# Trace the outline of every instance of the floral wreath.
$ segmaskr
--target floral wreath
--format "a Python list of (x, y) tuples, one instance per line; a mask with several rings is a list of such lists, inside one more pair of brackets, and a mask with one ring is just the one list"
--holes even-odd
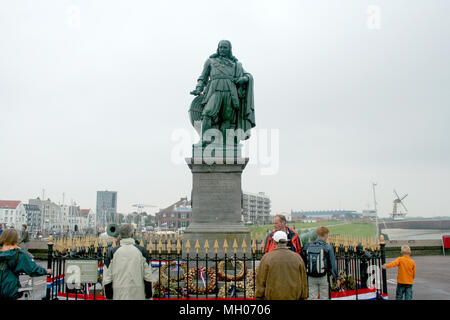
[(251, 270), (251, 271), (247, 273), (245, 282), (246, 281), (249, 287), (251, 286), (252, 287), (254, 286), (256, 278), (257, 270)]
[(236, 289), (239, 293), (239, 291), (244, 291), (245, 289), (245, 294), (246, 298), (250, 298), (251, 299), (255, 298), (255, 290), (256, 292), (255, 283), (255, 270), (250, 270), (252, 271), (248, 272), (245, 278), (245, 283), (244, 285), (244, 281), (232, 282), (225, 282), (225, 285), (221, 287), (220, 291), (219, 289), (218, 297), (223, 298), (227, 298), (227, 295), (231, 293), (232, 287), (235, 283), (236, 285)]
[(338, 279), (340, 280), (340, 284), (341, 285), (337, 286), (337, 282), (333, 281), (331, 285), (331, 292), (354, 290), (356, 289), (356, 282), (353, 276), (349, 274), (350, 275), (346, 275), (343, 271), (339, 272)]
[[(239, 272), (236, 273), (236, 276), (232, 275), (225, 274), (225, 264), (226, 262), (227, 261), (223, 260), (218, 263), (217, 268), (217, 273), (219, 277), (219, 279), (227, 281), (239, 281), (243, 279), (247, 271), (247, 267), (245, 265), (243, 261), (239, 260), (236, 261), (237, 264), (239, 264)], [(226, 259), (230, 261), (232, 260), (230, 259)]]
[[(176, 262), (171, 262), (164, 265), (160, 268), (160, 275), (161, 281), (166, 282), (168, 281), (167, 270), (167, 268), (177, 266)], [(179, 265), (178, 263), (178, 267), (182, 269), (183, 272), (178, 276), (180, 277), (170, 276), (170, 281), (172, 282), (176, 282), (180, 280), (184, 280), (187, 272), (187, 268), (186, 263), (180, 263)]]
[(164, 298), (165, 294), (177, 296), (180, 295), (184, 297), (188, 296), (187, 295), (185, 291), (185, 289), (180, 286), (177, 286), (177, 283), (173, 282), (170, 283), (169, 287), (167, 287), (167, 282), (163, 281), (165, 282), (156, 281), (153, 285), (153, 297), (156, 298), (161, 297), (159, 298)]
[(218, 297), (223, 298), (228, 298), (228, 296), (233, 288), (234, 284), (235, 286), (236, 291), (244, 291), (244, 289), (248, 289), (249, 288), (244, 288), (244, 281), (239, 281), (237, 282), (225, 282), (225, 285), (220, 288), (218, 295)]
[(254, 269), (249, 272), (248, 272), (245, 280), (246, 282), (246, 297), (249, 298), (255, 298), (255, 294), (256, 288), (255, 283), (256, 279), (257, 269)]
[[(213, 269), (204, 267), (200, 267), (196, 268), (190, 269), (185, 279), (185, 285), (187, 288), (189, 293), (196, 293), (200, 294), (211, 293), (215, 291), (217, 282), (216, 275)], [(198, 287), (195, 283), (195, 279), (200, 273), (205, 273), (209, 279), (208, 283), (206, 287)]]

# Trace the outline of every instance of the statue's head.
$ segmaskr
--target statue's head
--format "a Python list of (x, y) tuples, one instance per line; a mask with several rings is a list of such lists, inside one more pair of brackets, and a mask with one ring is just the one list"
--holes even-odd
[(238, 61), (237, 60), (232, 54), (232, 46), (230, 41), (226, 40), (221, 40), (218, 45), (217, 51), (216, 54), (215, 54), (210, 57), (220, 57), (218, 56), (226, 57), (234, 61)]
[(220, 56), (231, 57), (232, 55), (232, 49), (231, 42), (227, 40), (221, 40), (218, 45), (217, 52)]

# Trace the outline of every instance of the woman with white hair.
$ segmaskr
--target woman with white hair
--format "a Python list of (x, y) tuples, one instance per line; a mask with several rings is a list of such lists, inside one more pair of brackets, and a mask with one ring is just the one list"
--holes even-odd
[(116, 300), (142, 300), (151, 298), (151, 276), (152, 272), (150, 264), (150, 258), (146, 249), (136, 244), (134, 238), (134, 228), (131, 224), (121, 225), (119, 237), (120, 237), (120, 245), (114, 248), (108, 252), (105, 261), (103, 283), (106, 298)]

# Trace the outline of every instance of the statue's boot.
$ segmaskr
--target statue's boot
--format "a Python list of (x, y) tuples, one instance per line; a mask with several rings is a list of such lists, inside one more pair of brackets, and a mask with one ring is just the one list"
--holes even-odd
[(201, 140), (196, 144), (194, 144), (194, 147), (203, 147), (203, 148), (209, 144), (211, 142), (208, 142), (203, 139), (205, 132), (207, 132), (212, 127), (211, 123), (212, 121), (210, 117), (204, 116), (202, 123), (201, 134), (202, 132)]

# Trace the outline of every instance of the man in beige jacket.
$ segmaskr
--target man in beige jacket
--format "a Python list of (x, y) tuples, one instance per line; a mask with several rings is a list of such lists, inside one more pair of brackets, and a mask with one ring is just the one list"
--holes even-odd
[(308, 294), (306, 272), (303, 260), (300, 255), (290, 250), (287, 246), (287, 234), (282, 231), (276, 231), (273, 236), (275, 243), (275, 249), (265, 254), (262, 258), (256, 274), (256, 299), (271, 300), (293, 300), (306, 299)]
[(109, 251), (105, 259), (104, 273), (103, 278), (103, 284), (106, 298), (116, 300), (142, 300), (151, 298), (151, 277), (152, 273), (151, 266), (151, 262), (147, 250), (144, 248), (135, 244), (135, 240), (133, 239), (134, 229), (130, 223), (122, 226), (120, 230), (120, 246)]

